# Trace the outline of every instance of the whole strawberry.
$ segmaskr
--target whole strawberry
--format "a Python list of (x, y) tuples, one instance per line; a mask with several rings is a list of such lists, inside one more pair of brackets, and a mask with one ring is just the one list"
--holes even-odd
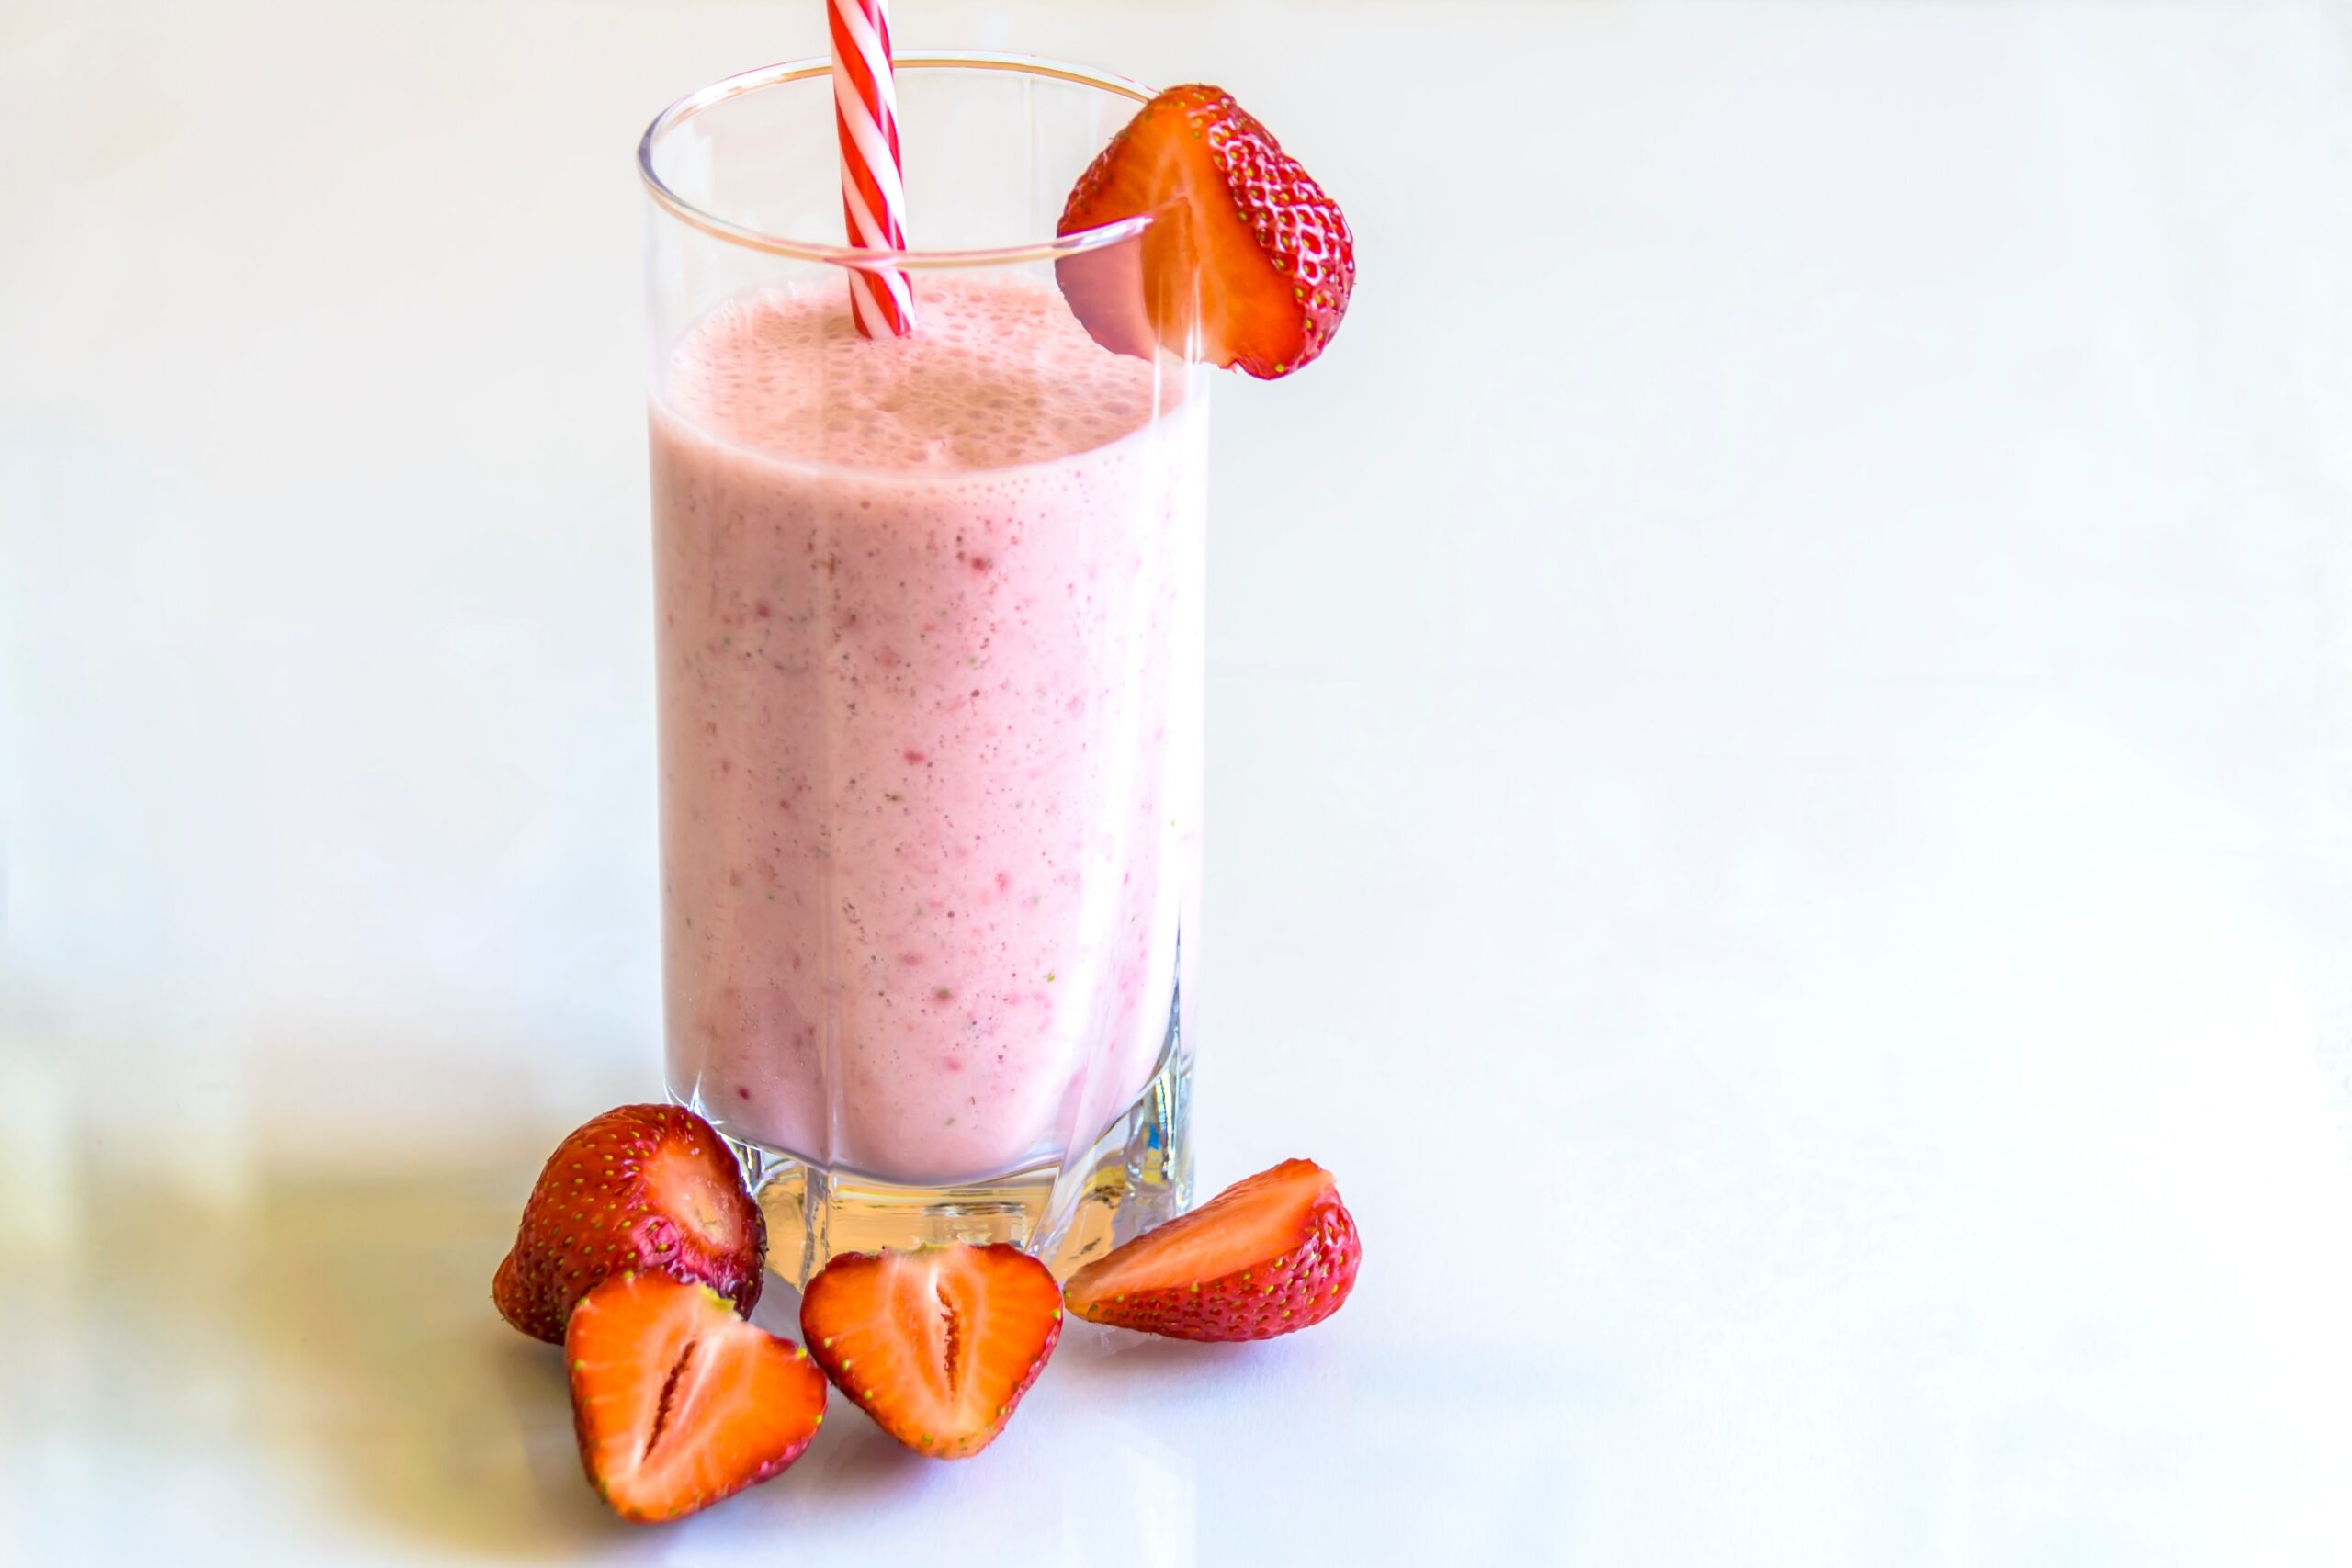
[(1201, 1208), (1137, 1237), (1073, 1274), (1063, 1289), (1068, 1310), (1089, 1321), (1181, 1338), (1218, 1341), (1264, 1339), (1318, 1324), (1343, 1304), (1356, 1280), (1362, 1251), (1357, 1230), (1329, 1173), (1309, 1160), (1291, 1159), (1238, 1183)]
[(734, 1156), (706, 1121), (681, 1107), (648, 1103), (608, 1111), (567, 1136), (545, 1165), (525, 1209), (514, 1246), (500, 1265), (493, 1282), (493, 1301), (509, 1324), (535, 1337), (560, 1345), (574, 1304), (606, 1278), (628, 1270), (664, 1273), (681, 1281), (707, 1285), (748, 1315), (762, 1291), (765, 1235), (762, 1213), (744, 1190)]

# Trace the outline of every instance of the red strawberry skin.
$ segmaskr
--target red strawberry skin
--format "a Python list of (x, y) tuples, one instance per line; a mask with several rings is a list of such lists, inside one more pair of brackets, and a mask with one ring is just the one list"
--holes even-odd
[(838, 1254), (804, 1289), (800, 1324), (810, 1352), (834, 1383), (892, 1437), (921, 1454), (945, 1460), (971, 1457), (994, 1440), (1048, 1360), (1060, 1335), (1063, 1317), (1059, 1290), (1045, 1265), (1009, 1244), (980, 1247), (961, 1243), (876, 1254)]
[(1057, 229), (1063, 235), (1154, 211), (1161, 215), (1144, 233), (1140, 310), (1131, 267), (1111, 260), (1127, 248), (1116, 246), (1068, 258), (1057, 266), (1066, 296), (1080, 321), (1108, 348), (1148, 356), (1146, 326), (1159, 344), (1182, 346), (1197, 323), (1201, 356), (1266, 379), (1293, 374), (1324, 352), (1345, 313), (1356, 277), (1352, 233), (1338, 206), (1262, 125), (1220, 87), (1192, 84), (1165, 90), (1145, 106), (1080, 175)]
[(765, 1235), (762, 1212), (742, 1188), (740, 1167), (712, 1127), (684, 1107), (648, 1103), (608, 1111), (566, 1137), (545, 1165), (525, 1209), (514, 1245), (502, 1262), (493, 1280), (493, 1302), (510, 1325), (537, 1339), (561, 1344), (573, 1306), (601, 1281), (625, 1269), (657, 1271), (712, 1288), (748, 1315), (762, 1289)]
[(1069, 1310), (1088, 1321), (1173, 1337), (1204, 1341), (1246, 1341), (1275, 1337), (1319, 1324), (1343, 1305), (1357, 1278), (1363, 1254), (1357, 1226), (1327, 1172), (1306, 1160), (1290, 1160), (1237, 1184), (1200, 1209), (1139, 1236), (1073, 1275), (1064, 1288)]
[(825, 1379), (801, 1348), (744, 1322), (728, 1299), (701, 1285), (682, 1283), (663, 1274), (627, 1271), (600, 1283), (572, 1313), (565, 1340), (576, 1437), (589, 1483), (616, 1513), (636, 1523), (662, 1522), (689, 1514), (779, 1472), (804, 1454), (821, 1423), (827, 1397)]

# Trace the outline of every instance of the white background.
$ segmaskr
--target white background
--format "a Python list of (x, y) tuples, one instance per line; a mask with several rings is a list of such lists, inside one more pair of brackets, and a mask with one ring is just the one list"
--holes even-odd
[(2352, 1559), (2352, 1181), (2343, 1129), (2352, 975), (2352, 23), (2342, 7), (2227, 4), (899, 4), (901, 45), (1009, 47), (1234, 88), (1341, 197), (1359, 236), (1363, 279), (1339, 345), (1292, 383), (1219, 388), (1214, 501), (1208, 991), (1199, 1106), (1209, 1188), (1296, 1152), (1335, 1168), (1368, 1242), (1361, 1290), (1329, 1326), (1268, 1347), (1200, 1349), (1076, 1328), (1002, 1441), (965, 1466), (918, 1461), (846, 1413), (790, 1475), (679, 1528), (635, 1532), (606, 1518), (577, 1475), (558, 1358), (498, 1324), (486, 1288), (538, 1159), (570, 1124), (658, 1089), (651, 690), (634, 137), (662, 102), (728, 70), (822, 49), (817, 1), (334, 0), (172, 5), (0, 0), (0, 765), (7, 876), (0, 1090), (0, 1559), (29, 1562), (744, 1562), (2340, 1564)]

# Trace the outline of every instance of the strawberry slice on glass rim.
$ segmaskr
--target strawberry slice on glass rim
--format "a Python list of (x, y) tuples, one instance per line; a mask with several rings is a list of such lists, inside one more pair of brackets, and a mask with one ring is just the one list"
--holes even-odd
[(1149, 358), (1160, 346), (1265, 379), (1291, 375), (1323, 353), (1345, 313), (1355, 276), (1352, 233), (1338, 206), (1264, 127), (1222, 89), (1204, 84), (1169, 88), (1149, 101), (1097, 157), (1074, 187), (1057, 229), (1062, 236), (1152, 214), (1138, 246), (1121, 243), (1066, 256), (1057, 263), (1057, 280), (1074, 313), (1098, 343), (1116, 352)]

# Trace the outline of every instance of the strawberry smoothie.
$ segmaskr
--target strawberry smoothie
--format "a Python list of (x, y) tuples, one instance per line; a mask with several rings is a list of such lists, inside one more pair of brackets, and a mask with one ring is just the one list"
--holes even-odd
[(660, 378), (650, 417), (658, 610), (665, 1000), (671, 1083), (732, 1136), (837, 1171), (912, 1185), (967, 1182), (1050, 1163), (1091, 1143), (1143, 1089), (1169, 1037), (1180, 931), (1196, 930), (1205, 407), (1179, 377), (1096, 346), (1049, 284), (1000, 273), (985, 278), (917, 277), (919, 329), (905, 339), (861, 340), (838, 287), (735, 296), (682, 336)]

